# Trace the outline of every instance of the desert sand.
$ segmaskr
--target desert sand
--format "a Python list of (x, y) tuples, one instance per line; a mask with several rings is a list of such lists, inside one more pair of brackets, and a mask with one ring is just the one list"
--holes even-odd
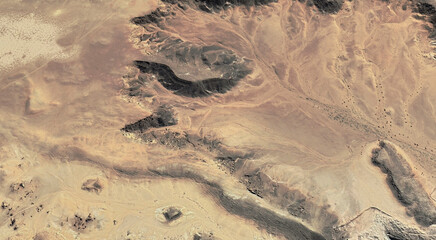
[(0, 239), (224, 239), (436, 239), (436, 36), (436, 11), (432, 1), (342, 1), (324, 0), (302, 1), (281, 0), (275, 1), (169, 1), (147, 0), (13, 1), (8, 0), (0, 2), (0, 185)]

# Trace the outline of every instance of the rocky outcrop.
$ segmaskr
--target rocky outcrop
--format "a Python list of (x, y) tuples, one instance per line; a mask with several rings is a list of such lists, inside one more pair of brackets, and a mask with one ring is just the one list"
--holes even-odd
[(342, 0), (312, 0), (314, 5), (315, 5), (320, 12), (328, 14), (334, 14), (340, 11), (342, 7), (344, 1)]
[(122, 131), (129, 132), (144, 132), (149, 129), (152, 128), (158, 128), (175, 125), (177, 124), (177, 119), (174, 118), (173, 113), (171, 109), (165, 106), (161, 106), (156, 112), (149, 116), (134, 123), (126, 125), (125, 127), (121, 129)]
[[(193, 67), (209, 69), (213, 73), (221, 76), (218, 78), (196, 79), (195, 81), (179, 78), (169, 66), (164, 64), (150, 61), (135, 61), (134, 65), (144, 73), (148, 73), (156, 75), (159, 82), (166, 88), (176, 94), (187, 97), (204, 97), (216, 93), (221, 94), (225, 93), (231, 89), (242, 79), (251, 73), (251, 69), (247, 65), (249, 61), (236, 55), (233, 51), (217, 45), (203, 46), (183, 40), (167, 31), (166, 23), (176, 15), (175, 11), (180, 11), (180, 6), (184, 6), (183, 2), (187, 4), (207, 4), (207, 6), (219, 6), (219, 1), (214, 3), (197, 1), (193, 2), (187, 1), (182, 1), (178, 3), (179, 8), (170, 5), (165, 8), (159, 8), (149, 14), (131, 19), (132, 23), (143, 27), (146, 32), (138, 37), (141, 42), (146, 42), (151, 49), (156, 51), (156, 55), (163, 57), (170, 62), (193, 66)], [(175, 1), (166, 1), (168, 3), (175, 4)]]
[(410, 165), (391, 143), (380, 141), (379, 147), (373, 150), (371, 159), (373, 164), (379, 167), (387, 176), (387, 182), (396, 198), (408, 209), (408, 213), (414, 216), (414, 217), (418, 223), (424, 226), (429, 226), (436, 223), (436, 207), (420, 183), (416, 179)]
[(426, 233), (414, 228), (407, 226), (393, 218), (388, 214), (375, 207), (372, 207), (367, 209), (346, 223), (334, 228), (335, 235), (334, 239), (362, 239), (373, 240), (384, 239), (395, 240), (399, 239), (416, 240), (427, 240), (434, 239), (432, 233)]
[(214, 12), (218, 12), (224, 9), (226, 9), (233, 6), (241, 6), (250, 7), (255, 6), (266, 5), (270, 3), (276, 2), (279, 0), (184, 0), (180, 1), (172, 0), (162, 0), (165, 2), (174, 4), (176, 3), (180, 5), (180, 2), (187, 4), (191, 6), (194, 6), (203, 11), (211, 13)]
[(429, 38), (436, 39), (436, 9), (435, 5), (425, 0), (415, 0), (417, 1), (413, 1), (413, 11), (422, 15), (423, 15), (424, 20), (429, 23), (431, 27), (426, 26), (430, 33)]
[(285, 210), (290, 214), (309, 223), (313, 226), (317, 226), (317, 229), (322, 229), (321, 232), (327, 239), (333, 235), (332, 230), (338, 221), (338, 217), (330, 210), (328, 206), (323, 206), (318, 204), (309, 196), (308, 196), (297, 189), (293, 189), (282, 183), (279, 183), (273, 180), (267, 175), (259, 170), (257, 170), (252, 172), (246, 173), (241, 177), (241, 181), (246, 185), (247, 189), (251, 193), (267, 200), (280, 208)]
[(188, 97), (202, 97), (210, 95), (214, 93), (225, 93), (235, 86), (239, 80), (249, 73), (249, 71), (234, 69), (226, 75), (230, 78), (213, 78), (196, 81), (190, 81), (177, 77), (170, 67), (166, 65), (158, 63), (143, 61), (135, 61), (135, 64), (142, 73), (151, 73), (155, 75), (157, 79), (162, 85), (162, 86), (176, 94)]
[(220, 205), (224, 207), (228, 212), (253, 221), (272, 234), (281, 235), (290, 240), (322, 240), (326, 239), (322, 235), (311, 230), (302, 224), (298, 222), (260, 206), (253, 201), (246, 199), (239, 198), (237, 199), (225, 193), (221, 186), (214, 182), (209, 181), (197, 174), (186, 169), (178, 168), (171, 169), (168, 167), (163, 170), (152, 170), (153, 173), (160, 176), (176, 178), (188, 178), (204, 185), (207, 189), (207, 193), (216, 199)]
[(167, 222), (171, 222), (181, 217), (182, 216), (182, 212), (178, 209), (175, 207), (169, 207), (163, 210), (163, 214)]

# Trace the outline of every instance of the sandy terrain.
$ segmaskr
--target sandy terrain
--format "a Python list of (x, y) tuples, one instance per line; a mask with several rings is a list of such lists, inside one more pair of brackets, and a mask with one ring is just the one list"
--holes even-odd
[(285, 1), (235, 1), (229, 6), (220, 1), (121, 0), (35, 1), (1, 1), (0, 6), (0, 171), (0, 239), (372, 239), (436, 239), (436, 81), (436, 45), (433, 37), (431, 1)]

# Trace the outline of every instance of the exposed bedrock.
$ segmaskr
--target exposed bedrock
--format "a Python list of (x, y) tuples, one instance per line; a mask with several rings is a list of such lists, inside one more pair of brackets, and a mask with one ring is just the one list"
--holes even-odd
[(200, 10), (211, 13), (212, 12), (217, 12), (223, 9), (226, 9), (232, 6), (244, 6), (248, 7), (255, 6), (266, 5), (273, 2), (277, 2), (279, 0), (180, 0), (162, 0), (165, 2), (173, 4), (182, 2), (188, 4), (197, 6)]
[(177, 77), (173, 71), (167, 65), (158, 63), (143, 61), (135, 61), (135, 64), (139, 69), (142, 73), (151, 73), (155, 75), (157, 79), (162, 85), (162, 86), (178, 95), (189, 97), (200, 97), (207, 96), (213, 93), (225, 93), (235, 86), (239, 80), (249, 73), (247, 72), (235, 70), (234, 72), (230, 72), (227, 76), (231, 78), (213, 78), (196, 81), (190, 81)]
[(311, 0), (313, 3), (318, 9), (320, 11), (323, 13), (330, 14), (334, 14), (340, 11), (342, 7), (344, 0)]
[(372, 240), (379, 239), (385, 239), (394, 240), (398, 239), (405, 240), (427, 240), (434, 239), (432, 233), (425, 233), (418, 229), (410, 227), (396, 220), (386, 213), (375, 207), (371, 207), (362, 212), (348, 222), (334, 228), (335, 235), (334, 239), (368, 239)]
[(430, 1), (422, 0), (417, 0), (415, 1), (414, 2), (414, 12), (424, 15), (424, 19), (429, 23), (431, 24), (431, 27), (427, 27), (430, 33), (429, 38), (431, 38), (435, 39), (436, 37), (436, 10), (435, 3), (430, 3)]
[(282, 235), (291, 240), (312, 240), (325, 239), (322, 235), (311, 230), (302, 224), (293, 220), (278, 214), (266, 208), (260, 206), (256, 203), (250, 200), (242, 199), (236, 199), (226, 194), (220, 185), (207, 180), (203, 177), (185, 169), (179, 168), (171, 169), (167, 167), (165, 171), (153, 170), (151, 171), (159, 176), (178, 178), (188, 178), (205, 185), (208, 193), (216, 199), (228, 212), (256, 222), (259, 226), (276, 235)]
[(151, 61), (134, 61), (135, 65), (144, 73), (148, 73), (155, 74), (162, 85), (169, 90), (179, 95), (190, 97), (198, 97), (207, 96), (214, 93), (225, 93), (235, 86), (239, 81), (251, 73), (251, 69), (248, 65), (250, 60), (240, 57), (231, 50), (218, 45), (202, 46), (179, 38), (166, 28), (166, 23), (176, 16), (174, 8), (169, 7), (164, 10), (158, 9), (147, 15), (131, 19), (132, 23), (143, 27), (146, 33), (138, 36), (141, 42), (146, 42), (151, 50), (155, 51), (155, 56), (162, 57), (171, 63), (182, 65), (186, 68), (191, 68), (195, 76), (201, 68), (220, 77), (210, 78), (198, 77), (194, 80), (183, 79), (176, 76), (173, 70), (167, 65)]
[(436, 207), (420, 183), (416, 179), (410, 165), (391, 143), (380, 141), (379, 147), (373, 150), (371, 159), (373, 164), (379, 167), (383, 172), (387, 174), (387, 182), (396, 198), (407, 208), (409, 214), (413, 216), (420, 225), (429, 226), (436, 223)]
[(167, 222), (171, 222), (175, 220), (176, 220), (182, 216), (182, 212), (178, 209), (175, 207), (169, 207), (165, 209), (164, 208), (163, 214)]
[(338, 217), (331, 211), (330, 211), (328, 206), (321, 206), (314, 202), (312, 197), (306, 195), (297, 189), (292, 189), (285, 185), (274, 181), (260, 170), (253, 171), (255, 172), (246, 173), (241, 177), (242, 181), (247, 187), (248, 191), (260, 197), (265, 199), (279, 207), (286, 210), (290, 214), (307, 222), (318, 229), (320, 229), (323, 236), (330, 238), (333, 234), (332, 230), (338, 221)]
[(218, 238), (217, 238), (212, 234), (214, 233), (196, 233), (195, 235), (194, 233), (193, 240), (218, 240)]
[(137, 132), (135, 131), (143, 132), (151, 128), (157, 128), (175, 125), (177, 124), (177, 119), (174, 118), (173, 114), (172, 109), (165, 106), (161, 106), (156, 112), (149, 116), (134, 123), (126, 125), (125, 127), (121, 129), (122, 131), (129, 132)]

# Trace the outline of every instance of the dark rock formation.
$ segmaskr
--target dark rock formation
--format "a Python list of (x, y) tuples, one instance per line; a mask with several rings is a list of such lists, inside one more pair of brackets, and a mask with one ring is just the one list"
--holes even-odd
[(196, 233), (195, 235), (194, 233), (193, 240), (218, 240), (218, 238), (217, 238), (212, 234), (214, 233)]
[(330, 211), (328, 206), (319, 205), (297, 189), (292, 189), (285, 185), (274, 181), (260, 170), (257, 170), (252, 172), (246, 173), (241, 177), (242, 183), (246, 185), (248, 191), (260, 197), (265, 199), (279, 207), (288, 211), (288, 213), (305, 221), (313, 224), (313, 220), (317, 220), (314, 222), (319, 222), (318, 229), (322, 229), (323, 236), (328, 237), (332, 236), (332, 230), (338, 221), (338, 217)]
[(389, 143), (381, 141), (379, 144), (379, 148), (374, 149), (372, 153), (372, 163), (380, 168), (387, 176), (387, 182), (392, 191), (395, 196), (403, 205), (407, 207), (409, 214), (413, 215), (418, 223), (424, 226), (429, 226), (436, 223), (436, 208), (428, 195), (420, 183), (415, 178), (412, 169), (408, 163), (396, 150), (394, 146)]
[(344, 1), (342, 0), (313, 0), (313, 4), (323, 13), (330, 14), (334, 14), (340, 11), (342, 7)]
[(131, 19), (131, 22), (137, 25), (143, 25), (152, 24), (150, 23), (158, 24), (162, 21), (164, 17), (169, 16), (171, 13), (167, 11), (163, 11), (162, 9), (158, 8), (157, 9), (149, 14), (145, 15), (146, 16), (135, 17)]
[(174, 92), (175, 94), (190, 97), (200, 97), (207, 96), (213, 93), (225, 93), (237, 84), (238, 81), (248, 73), (248, 71), (241, 71), (234, 73), (229, 73), (229, 75), (234, 75), (233, 78), (214, 78), (206, 79), (198, 81), (190, 81), (182, 79), (176, 76), (169, 66), (163, 64), (151, 62), (143, 61), (135, 61), (135, 65), (139, 68), (142, 73), (152, 73), (156, 75), (158, 81), (167, 89)]
[(163, 212), (163, 214), (167, 222), (171, 222), (181, 217), (182, 216), (182, 212), (178, 209), (174, 207), (168, 207), (170, 208), (166, 208)]
[(233, 6), (243, 6), (248, 7), (266, 5), (270, 3), (277, 2), (277, 0), (183, 0), (179, 1), (173, 0), (162, 0), (165, 2), (172, 4), (183, 2), (192, 6), (196, 6), (197, 7), (201, 10), (210, 13), (214, 12), (218, 12), (224, 9), (226, 9)]
[(423, 21), (424, 20), (431, 24), (432, 27), (428, 27), (430, 34), (429, 38), (436, 39), (436, 7), (425, 0), (417, 0), (412, 2), (414, 3), (413, 11), (418, 13), (424, 15)]
[(127, 132), (141, 132), (141, 133), (151, 128), (158, 128), (162, 127), (171, 126), (177, 124), (177, 120), (173, 117), (173, 113), (171, 109), (165, 106), (163, 106), (158, 109), (158, 111), (147, 117), (136, 122), (132, 124), (127, 125), (123, 128), (120, 130)]
[[(206, 96), (216, 93), (225, 93), (235, 86), (238, 82), (249, 74), (251, 70), (247, 65), (250, 61), (242, 58), (238, 56), (232, 51), (223, 47), (214, 45), (208, 46), (202, 46), (185, 41), (172, 35), (166, 27), (166, 23), (176, 15), (174, 11), (180, 11), (172, 5), (167, 5), (167, 9), (160, 8), (147, 15), (131, 19), (131, 22), (144, 28), (148, 32), (137, 37), (142, 41), (146, 41), (152, 50), (156, 50), (156, 54), (167, 59), (171, 62), (192, 66), (194, 69), (207, 68), (221, 77), (217, 78), (199, 79), (195, 81), (190, 81), (177, 77), (171, 68), (167, 65), (150, 61), (134, 61), (135, 65), (144, 73), (149, 73), (157, 75), (159, 82), (166, 88), (179, 95), (190, 97), (199, 97)], [(207, 8), (211, 7), (215, 9), (219, 6), (225, 6), (227, 1), (169, 1), (165, 1), (170, 4), (176, 4), (180, 7), (185, 5), (202, 4)], [(261, 4), (269, 1), (234, 1), (234, 4)], [(134, 95), (141, 95), (135, 91)]]

